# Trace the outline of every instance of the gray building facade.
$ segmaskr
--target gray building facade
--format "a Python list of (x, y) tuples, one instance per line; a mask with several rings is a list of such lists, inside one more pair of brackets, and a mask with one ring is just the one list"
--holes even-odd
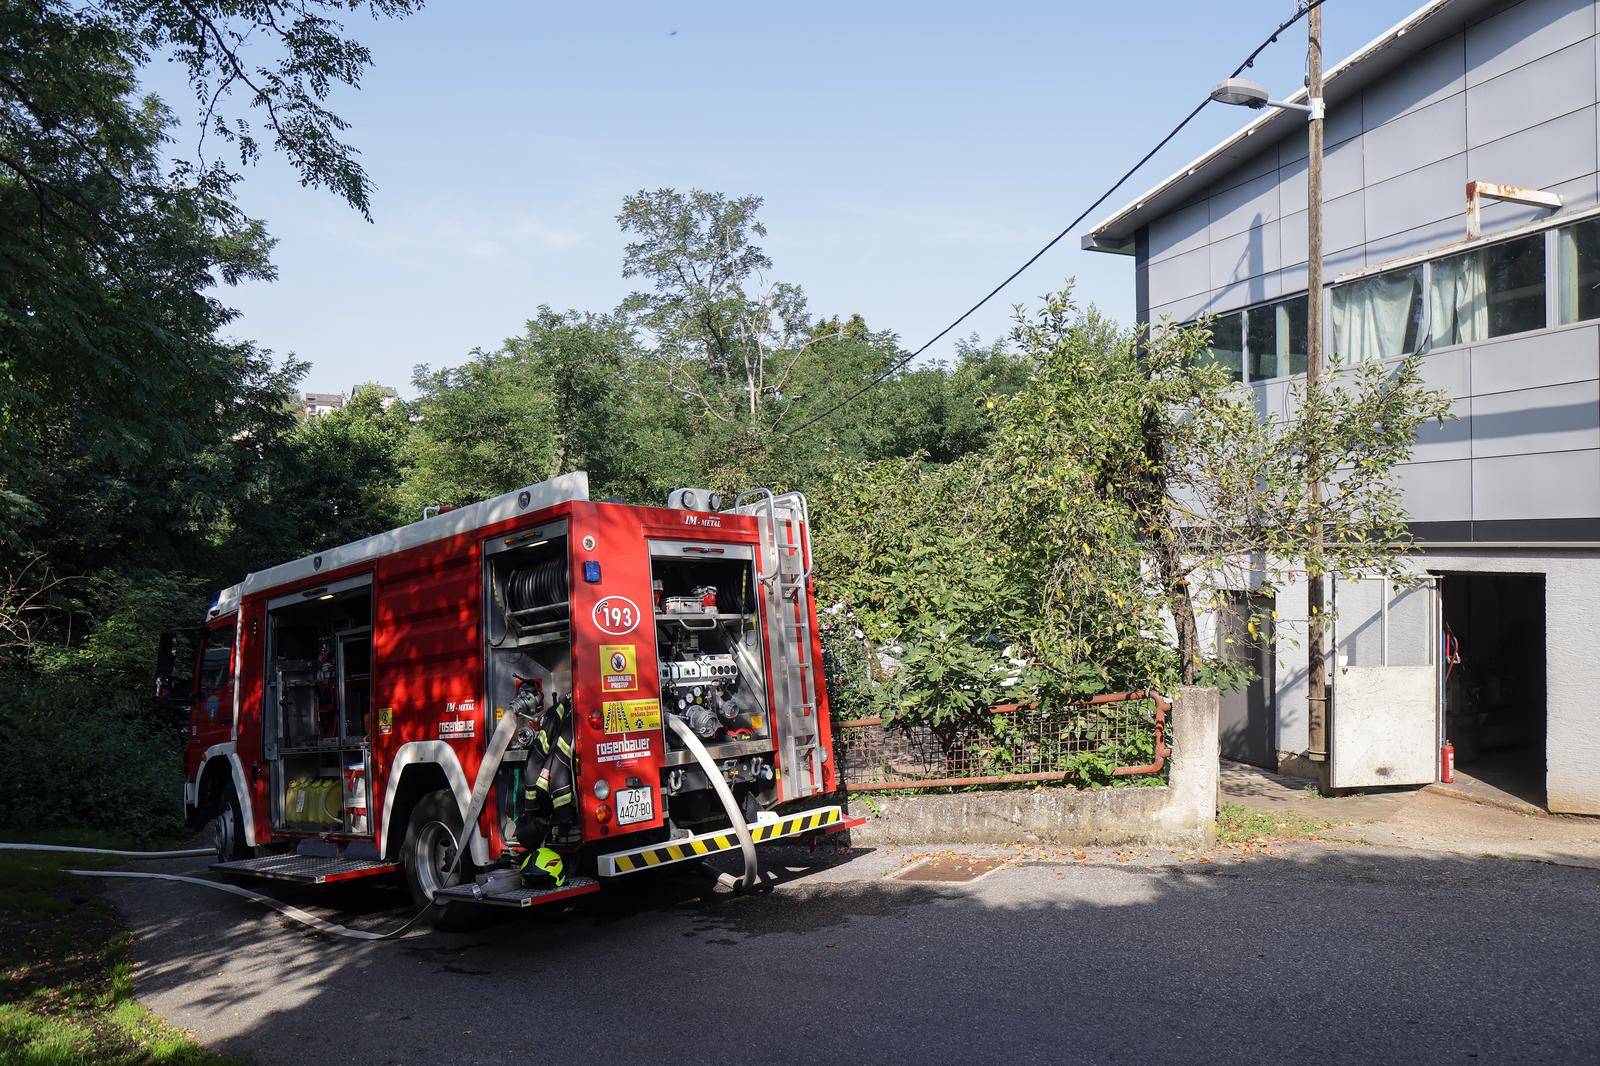
[[(1342, 711), (1340, 670), (1348, 671), (1349, 727), (1384, 734), (1392, 718), (1356, 709), (1357, 698), (1381, 700), (1387, 675), (1358, 676), (1366, 666), (1430, 666), (1437, 682), (1431, 745), (1451, 738), (1469, 771), (1477, 761), (1486, 775), (1520, 773), (1550, 810), (1600, 815), (1600, 355), (1600, 5), (1592, 0), (1433, 0), (1329, 72), (1326, 89), (1324, 350), (1347, 363), (1422, 353), (1425, 378), (1451, 395), (1456, 420), (1424, 432), (1398, 475), (1422, 550), (1414, 564), (1436, 580), (1426, 597), (1371, 586), (1353, 575), (1339, 586), (1335, 716)], [(1084, 246), (1133, 257), (1140, 320), (1182, 322), (1214, 314), (1214, 352), (1254, 393), (1263, 416), (1287, 414), (1292, 380), (1304, 370), (1307, 143), (1304, 114), (1272, 110), (1092, 230)], [(1285, 647), (1262, 664), (1270, 679), (1247, 728), (1263, 728), (1281, 760), (1306, 750), (1303, 661)], [(1503, 183), (1556, 193), (1558, 209), (1485, 202), (1480, 237), (1468, 241), (1467, 182)], [(1303, 596), (1276, 604), (1288, 642), (1305, 617)]]

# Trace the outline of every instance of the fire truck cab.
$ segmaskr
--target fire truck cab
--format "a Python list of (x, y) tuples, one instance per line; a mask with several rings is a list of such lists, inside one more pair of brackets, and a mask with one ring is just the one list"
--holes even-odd
[[(218, 594), (201, 631), (192, 680), (157, 679), (172, 691), (191, 691), (183, 801), (191, 823), (211, 825), (221, 871), (309, 883), (400, 873), (435, 916), (470, 913), (469, 903), (524, 907), (596, 891), (605, 881), (659, 866), (739, 849), (753, 878), (754, 843), (842, 829), (850, 824), (839, 804), (826, 802), (836, 784), (810, 567), (808, 513), (802, 495), (746, 492), (728, 509), (704, 490), (678, 490), (665, 509), (589, 501), (587, 475), (575, 472), (256, 573)], [(515, 831), (528, 792), (529, 730), (516, 720), (528, 694), (569, 707), (576, 814), (551, 842), (568, 873), (559, 887), (527, 887), (515, 870), (526, 852)], [(160, 657), (171, 673), (170, 633)]]

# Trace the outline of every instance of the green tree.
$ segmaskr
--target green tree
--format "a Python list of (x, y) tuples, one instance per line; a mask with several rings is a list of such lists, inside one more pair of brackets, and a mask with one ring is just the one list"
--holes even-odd
[(280, 367), (248, 343), (224, 340), (219, 333), (236, 316), (214, 295), (214, 285), (273, 278), (265, 228), (239, 211), (233, 199), (235, 179), (221, 164), (162, 163), (174, 118), (156, 98), (137, 95), (137, 70), (160, 52), (183, 64), (203, 102), (206, 133), (233, 139), (247, 161), (258, 151), (250, 120), (231, 104), (241, 95), (307, 183), (331, 188), (364, 211), (369, 183), (338, 136), (345, 124), (322, 105), (334, 85), (355, 83), (371, 56), (329, 16), (365, 7), (380, 15), (404, 15), (411, 2), (166, 0), (85, 4), (39, 0), (0, 3), (0, 437), (0, 543), (11, 560), (43, 553), (55, 574), (80, 575), (130, 559), (154, 566), (193, 566), (233, 528), (242, 468), (263, 457), (293, 424), (286, 400), (303, 367), (291, 361)]
[(409, 447), (409, 473), (401, 495), (412, 505), (468, 502), (572, 470), (588, 470), (595, 494), (658, 500), (668, 484), (692, 480), (695, 447), (691, 442), (693, 413), (662, 386), (639, 356), (630, 324), (619, 316), (557, 312), (542, 306), (521, 333), (492, 352), (476, 351), (466, 365), (441, 370), (419, 367), (414, 380), (420, 396), (407, 410), (417, 419)]
[(300, 417), (293, 429), (263, 455), (263, 464), (254, 471), (240, 471), (241, 486), (249, 485), (230, 544), (247, 557), (269, 561), (286, 559), (390, 529), (418, 518), (405, 508), (400, 496), (406, 473), (404, 465), (411, 432), (409, 410), (392, 389), (369, 382), (356, 388), (342, 408), (322, 415)]
[(1012, 691), (1020, 672), (1007, 653), (1024, 618), (1025, 598), (1008, 584), (1002, 561), (982, 520), (981, 465), (976, 457), (958, 463), (936, 464), (916, 458), (842, 464), (814, 486), (816, 576), (823, 634), (830, 661), (851, 665), (864, 659), (867, 668), (829, 676), (830, 703), (878, 713), (889, 724), (921, 723), (930, 727), (948, 754), (957, 735), (973, 728), (987, 729), (992, 723), (988, 709)]
[[(1196, 612), (1215, 609), (1222, 590), (1253, 588), (1272, 593), (1301, 574), (1316, 525), (1325, 533), (1325, 572), (1383, 574), (1403, 582), (1409, 533), (1394, 468), (1406, 458), (1422, 423), (1448, 418), (1448, 398), (1423, 386), (1418, 359), (1334, 367), (1331, 379), (1309, 395), (1303, 381), (1293, 386), (1292, 418), (1261, 419), (1249, 392), (1208, 359), (1209, 331), (1204, 327), (1125, 331), (1072, 303), (1070, 288), (1052, 296), (1031, 316), (1019, 314), (1012, 340), (1035, 368), (1030, 384), (1006, 406), (996, 459), (1000, 486), (1017, 494), (1007, 513), (1030, 516), (1029, 529), (1012, 526), (1018, 559), (1041, 576), (1046, 606), (1065, 622), (1076, 616), (1121, 619), (1061, 659), (1090, 653), (1112, 661), (1125, 648), (1156, 648), (1162, 611), (1173, 622), (1182, 681), (1193, 684), (1206, 668)], [(1322, 506), (1313, 506), (1307, 486), (1312, 473), (1333, 486)], [(1042, 629), (1035, 644), (1053, 638), (1066, 631)]]
[[(246, 163), (257, 157), (257, 124), (308, 185), (326, 187), (365, 212), (371, 187), (326, 100), (339, 85), (355, 85), (371, 56), (332, 16), (364, 9), (381, 16), (406, 14), (410, 0), (98, 0), (0, 0), (0, 574), (0, 674), (10, 698), (0, 704), (0, 779), (13, 783), (0, 805), (28, 815), (27, 828), (87, 821), (137, 832), (166, 831), (178, 774), (175, 724), (145, 696), (156, 631), (173, 618), (199, 618), (209, 592), (270, 561), (297, 538), (296, 523), (267, 524), (273, 483), (297, 448), (293, 390), (305, 368), (223, 335), (236, 314), (218, 298), (218, 286), (273, 278), (265, 229), (234, 203), (235, 175), (220, 162), (187, 162), (171, 146), (174, 117), (158, 99), (138, 94), (138, 70), (160, 55), (182, 64), (199, 99), (205, 135), (231, 142)], [(54, 770), (46, 783), (32, 769), (48, 761)]]
[(623, 277), (647, 279), (652, 290), (632, 293), (622, 307), (652, 336), (651, 352), (669, 386), (711, 420), (742, 430), (747, 437), (768, 430), (789, 406), (791, 376), (824, 335), (812, 331), (800, 287), (767, 278), (773, 262), (754, 240), (767, 234), (756, 216), (762, 198), (751, 196), (731, 198), (721, 193), (660, 189), (627, 196), (617, 220), (624, 232), (636, 238), (625, 249)]

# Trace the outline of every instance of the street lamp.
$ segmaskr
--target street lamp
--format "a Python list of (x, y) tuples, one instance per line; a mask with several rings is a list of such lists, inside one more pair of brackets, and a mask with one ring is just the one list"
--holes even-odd
[[(1265, 87), (1248, 79), (1233, 77), (1216, 85), (1209, 97), (1220, 103), (1258, 109), (1266, 107), (1306, 112), (1309, 131), (1307, 203), (1307, 399), (1316, 391), (1323, 367), (1322, 282), (1322, 182), (1325, 108), (1323, 91), (1321, 2), (1308, 4), (1307, 101), (1303, 104), (1271, 100)], [(1308, 490), (1310, 501), (1310, 537), (1306, 558), (1308, 610), (1307, 627), (1308, 662), (1307, 677), (1308, 755), (1318, 765), (1322, 788), (1329, 788), (1329, 729), (1324, 624), (1323, 534), (1320, 519), (1324, 488), (1318, 470), (1315, 433), (1307, 441)]]
[(1267, 88), (1246, 78), (1229, 78), (1219, 83), (1211, 90), (1210, 99), (1220, 103), (1258, 109), (1265, 107), (1304, 112), (1314, 121), (1323, 118), (1323, 102), (1320, 97), (1315, 97), (1305, 103), (1271, 100)]

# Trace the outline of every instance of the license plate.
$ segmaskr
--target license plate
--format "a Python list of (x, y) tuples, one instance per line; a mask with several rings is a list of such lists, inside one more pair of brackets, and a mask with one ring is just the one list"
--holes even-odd
[(651, 820), (653, 816), (653, 792), (650, 788), (620, 789), (616, 794), (616, 820), (618, 825), (626, 825)]

